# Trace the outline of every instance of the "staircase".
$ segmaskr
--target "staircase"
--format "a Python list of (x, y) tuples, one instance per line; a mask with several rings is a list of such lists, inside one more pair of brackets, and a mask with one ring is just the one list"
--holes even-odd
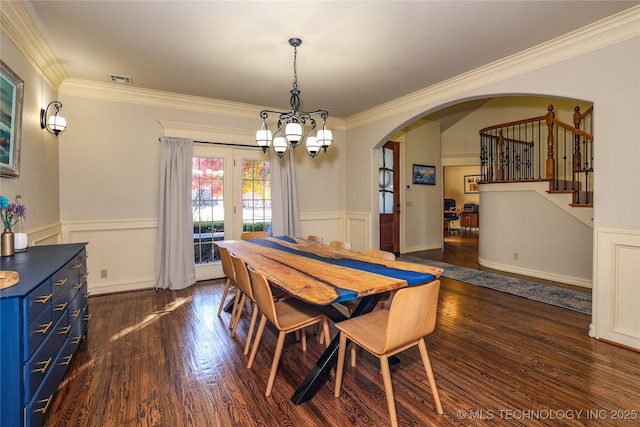
[(492, 126), (480, 130), (482, 184), (497, 183), (547, 181), (549, 194), (571, 194), (569, 206), (577, 208), (593, 208), (593, 190), (594, 178), (593, 171), (593, 107), (581, 114), (579, 107), (575, 107), (572, 126), (556, 118), (553, 105), (548, 105), (546, 115)]

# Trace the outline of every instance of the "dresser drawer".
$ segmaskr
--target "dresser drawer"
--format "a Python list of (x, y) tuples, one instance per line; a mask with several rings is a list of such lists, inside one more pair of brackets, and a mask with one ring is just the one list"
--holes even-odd
[(52, 276), (52, 289), (54, 302), (62, 294), (69, 292), (73, 285), (78, 284), (78, 271), (81, 265), (78, 255), (66, 264)]
[(48, 278), (28, 294), (24, 301), (25, 311), (27, 314), (28, 324), (32, 324), (44, 311), (51, 311), (52, 301), (51, 282)]
[[(82, 320), (78, 320), (75, 324), (72, 324), (72, 328), (69, 337), (69, 344), (70, 354), (75, 354), (79, 346), (82, 341), (86, 336), (84, 324), (86, 323)], [(81, 312), (84, 313), (84, 311)]]
[(71, 356), (69, 352), (69, 347), (64, 344), (52, 363), (52, 367), (32, 399), (27, 403), (24, 411), (26, 426), (41, 426), (47, 413), (51, 408), (53, 398), (71, 360)]
[(52, 332), (54, 323), (50, 307), (49, 310), (41, 313), (40, 317), (27, 327), (27, 332), (26, 336), (27, 338), (24, 342), (24, 351), (27, 359), (38, 347)]
[(30, 401), (37, 388), (52, 369), (54, 365), (54, 360), (63, 346), (67, 347), (65, 342), (70, 334), (70, 328), (68, 320), (68, 316), (62, 316), (59, 320), (53, 327), (42, 344), (28, 361), (24, 364), (25, 392), (25, 401)]
[(87, 284), (85, 281), (80, 287), (75, 294), (73, 299), (69, 305), (69, 310), (71, 317), (71, 323), (75, 322), (75, 319), (79, 318), (79, 314), (82, 309), (88, 304), (87, 291)]

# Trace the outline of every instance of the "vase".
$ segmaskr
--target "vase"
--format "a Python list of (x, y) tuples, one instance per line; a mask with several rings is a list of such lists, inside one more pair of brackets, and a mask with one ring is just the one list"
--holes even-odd
[(1, 245), (0, 252), (1, 256), (13, 256), (15, 252), (15, 248), (14, 233), (9, 228), (5, 228), (1, 235)]

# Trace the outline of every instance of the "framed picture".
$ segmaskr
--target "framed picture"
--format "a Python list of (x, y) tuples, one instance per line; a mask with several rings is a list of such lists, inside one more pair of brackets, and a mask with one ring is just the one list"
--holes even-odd
[(4, 62), (0, 60), (0, 172), (0, 176), (5, 177), (17, 178), (19, 176), (20, 164), (21, 135), (24, 88), (24, 83)]
[(436, 184), (436, 173), (435, 166), (423, 165), (413, 164), (413, 184), (434, 185)]
[(482, 175), (465, 175), (464, 178), (464, 193), (468, 194), (477, 193), (479, 192), (478, 182), (482, 181)]

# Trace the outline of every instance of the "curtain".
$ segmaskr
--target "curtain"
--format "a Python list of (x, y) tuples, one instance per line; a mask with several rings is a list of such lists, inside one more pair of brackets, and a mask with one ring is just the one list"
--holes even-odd
[(271, 149), (271, 177), (272, 199), (272, 216), (271, 235), (284, 235), (301, 236), (301, 230), (299, 218), (295, 172), (294, 152), (289, 148), (281, 160)]
[(196, 283), (193, 238), (193, 220), (191, 208), (191, 194), (193, 143), (192, 139), (161, 137), (160, 142), (160, 178), (159, 217), (157, 247), (157, 278), (156, 289), (170, 289), (174, 290), (183, 289)]

